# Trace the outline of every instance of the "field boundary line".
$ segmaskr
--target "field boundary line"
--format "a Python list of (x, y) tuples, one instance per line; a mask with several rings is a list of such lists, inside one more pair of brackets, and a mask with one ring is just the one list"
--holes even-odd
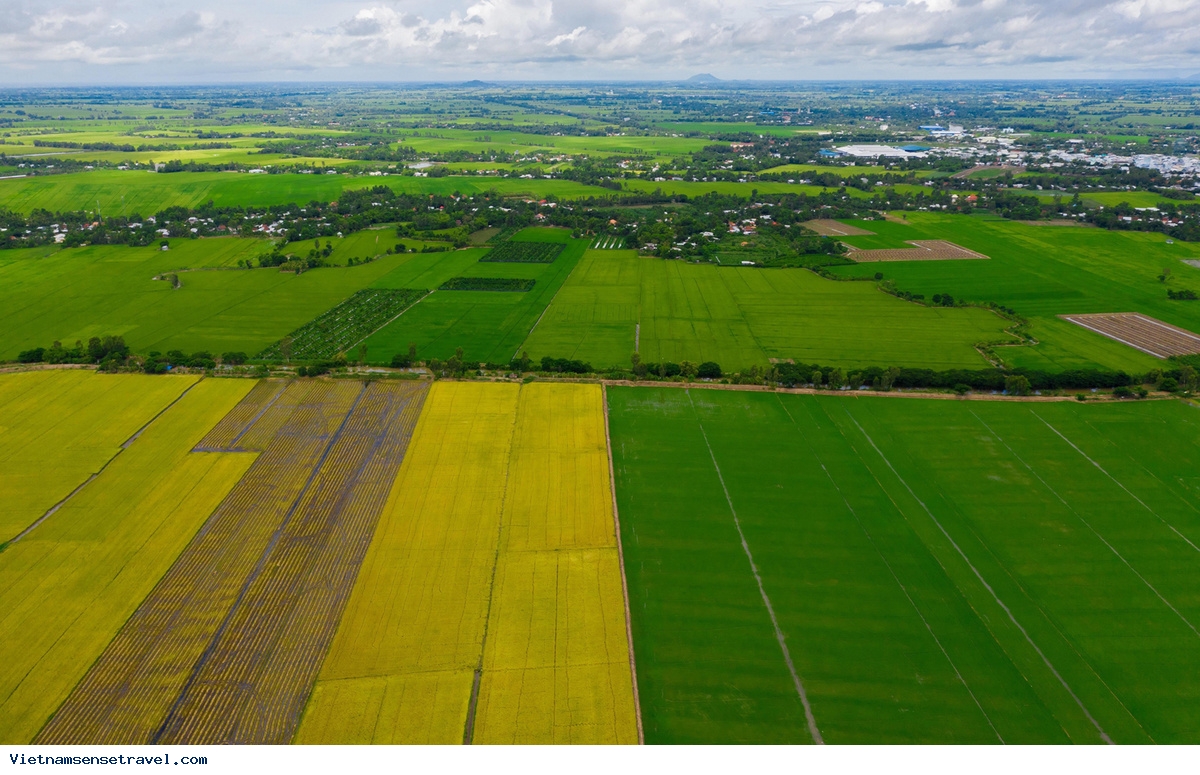
[(464, 728), (463, 745), (472, 745), (475, 723), (489, 628), (491, 610), (494, 599), (494, 586), (499, 563), (504, 530), (504, 518), (513, 461), (512, 456), (521, 407), (520, 398), (522, 390), (519, 385), (513, 413), (504, 471), (504, 483), (498, 517), (497, 536), (493, 558), (493, 566), (489, 577), (487, 603), (484, 614), (484, 623), (477, 665), (474, 671), (473, 683)]
[(623, 547), (615, 482), (615, 476), (609, 420), (609, 412), (606, 386), (601, 385), (608, 462), (613, 516), (624, 603), (625, 620), (632, 682), (633, 697), (639, 745), (645, 744), (643, 723), (640, 702), (632, 627), (631, 611), (623, 551)]
[(1098, 463), (1085, 453), (1069, 439), (1039, 415), (1031, 410), (1031, 413), (1095, 467), (1103, 473), (1115, 484), (1141, 505), (1148, 512), (1164, 524), (1196, 551), (1200, 553), (1200, 548), (1173, 526), (1153, 510), (1144, 502)]
[(340, 439), (345, 428), (366, 392), (367, 388), (363, 385), (335, 431), (329, 439), (301, 489), (273, 533), (270, 540), (240, 588), (237, 595), (205, 648), (190, 670), (188, 677), (159, 726), (150, 739), (149, 744), (158, 744), (172, 720), (183, 705), (192, 687), (216, 649), (254, 582), (258, 579), (274, 549), (325, 463), (330, 452)]
[(15, 543), (30, 533), (47, 520), (96, 479), (127, 449), (138, 439), (147, 428), (183, 398), (189, 392), (205, 378), (201, 377), (186, 388), (174, 399), (153, 416), (122, 444), (118, 450), (96, 471), (64, 497), (52, 506), (42, 515), (12, 538), (0, 544), (0, 552)]
[(976, 577), (1006, 614), (1009, 619), (1017, 628), (1089, 720), (1106, 744), (1116, 745), (1090, 712), (1059, 672), (987, 581), (925, 503), (912, 489), (874, 442), (872, 438), (846, 408), (846, 414), (866, 439), (871, 446), (909, 493), (912, 498), (918, 503), (954, 548)]
[(687, 393), (693, 412), (709, 453), (733, 518), (744, 552), (747, 557), (763, 601), (771, 620), (776, 638), (804, 709), (809, 732), (815, 744), (824, 745), (824, 741), (817, 725), (805, 690), (796, 670), (773, 607), (767, 594), (743, 531), (735, 508), (699, 415), (696, 410), (689, 390)]
[[(967, 682), (944, 646), (887, 559), (853, 507), (811, 444), (806, 444), (806, 448), (819, 465), (864, 534), (918, 616), (964, 687), (997, 737), (1001, 744), (1007, 744)], [(797, 433), (802, 435), (799, 427), (791, 413), (777, 394), (777, 401), (793, 425)]]
[(1109, 542), (1073, 507), (1031, 466), (997, 433), (981, 418), (972, 411), (971, 413), (1019, 462), (1045, 486), (1048, 491), (1052, 494), (1110, 550), (1147, 587), (1200, 638), (1200, 631), (1146, 579)]

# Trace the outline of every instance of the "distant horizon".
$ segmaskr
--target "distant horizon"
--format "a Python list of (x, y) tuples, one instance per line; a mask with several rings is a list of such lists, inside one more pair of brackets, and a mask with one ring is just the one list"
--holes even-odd
[(1016, 0), (707, 0), (614, 0), (603, 5), (577, 0), (356, 0), (263, 0), (253, 4), (216, 0), (125, 0), (80, 6), (56, 0), (35, 4), (10, 2), (0, 40), (0, 85), (16, 87), (276, 82), (442, 82), (473, 79), (531, 82), (677, 81), (707, 71), (726, 81), (876, 81), (881, 73), (901, 81), (1026, 79), (1085, 80), (1190, 80), (1200, 78), (1199, 3), (1191, 0), (1078, 0), (1071, 4)]
[(925, 77), (903, 78), (863, 77), (788, 79), (742, 78), (714, 76), (714, 81), (691, 81), (695, 76), (668, 78), (564, 78), (560, 79), (538, 78), (505, 79), (489, 78), (437, 78), (402, 80), (342, 79), (299, 79), (198, 81), (94, 82), (0, 83), (0, 91), (31, 89), (170, 89), (292, 86), (325, 86), (329, 87), (362, 86), (384, 87), (395, 86), (449, 86), (588, 85), (621, 85), (690, 84), (701, 88), (715, 84), (749, 84), (782, 85), (868, 83), (889, 84), (928, 84), (985, 83), (1028, 85), (1045, 84), (1108, 84), (1129, 83), (1174, 84), (1200, 84), (1200, 73), (1176, 76), (1133, 76), (1032, 78), (1028, 77)]

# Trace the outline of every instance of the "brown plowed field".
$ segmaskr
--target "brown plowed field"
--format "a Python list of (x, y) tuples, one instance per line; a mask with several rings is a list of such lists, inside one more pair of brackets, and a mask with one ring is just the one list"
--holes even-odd
[(1073, 323), (1157, 357), (1166, 358), (1175, 355), (1200, 354), (1200, 336), (1184, 329), (1176, 327), (1140, 313), (1108, 313), (1096, 314), (1064, 315), (1060, 317)]
[(427, 389), (420, 383), (300, 383), (290, 384), (254, 425), (276, 430), (260, 456), (38, 737), (44, 743), (281, 743), (289, 741), (353, 584), (377, 519), (404, 454)]
[(847, 225), (831, 219), (815, 219), (800, 224), (822, 236), (833, 236), (837, 237), (850, 236), (861, 236), (872, 235), (876, 233), (853, 226)]
[(937, 260), (986, 259), (988, 256), (970, 250), (951, 242), (940, 240), (913, 240), (907, 242), (915, 247), (907, 248), (859, 250), (851, 247), (847, 257), (859, 263), (870, 262)]

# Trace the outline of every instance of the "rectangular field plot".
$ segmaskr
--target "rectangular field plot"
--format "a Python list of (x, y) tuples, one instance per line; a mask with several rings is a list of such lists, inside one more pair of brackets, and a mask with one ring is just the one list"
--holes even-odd
[[(224, 743), (280, 743), (290, 741), (403, 457), (426, 391), (425, 384), (398, 382), (313, 382), (292, 383), (256, 420), (273, 431), (262, 452), (36, 739), (41, 742)], [(262, 403), (262, 394), (251, 396), (251, 408)]]
[(954, 243), (943, 240), (908, 240), (908, 244), (913, 245), (913, 248), (877, 249), (860, 250), (852, 247), (847, 256), (857, 263), (900, 261), (929, 261), (975, 259), (988, 259), (988, 256), (965, 248)]
[(637, 734), (621, 585), (615, 546), (600, 390), (596, 386), (540, 385), (524, 386), (439, 383), (435, 386), (296, 737), (299, 743), (637, 742)]
[(551, 242), (539, 242), (507, 241), (498, 245), (481, 258), (480, 262), (517, 263), (553, 263), (564, 248), (564, 244)]
[(638, 742), (622, 588), (616, 544), (601, 391), (594, 385), (530, 385), (523, 388), (514, 435), (497, 565), (473, 733), (474, 743), (549, 743), (606, 744)]
[(90, 370), (67, 370), (38, 371), (0, 375), (0, 489), (5, 504), (0, 509), (0, 544), (10, 540), (36, 522), (122, 452), (122, 446), (197, 381), (192, 377), (159, 377), (144, 375), (99, 375)]
[(1062, 318), (1094, 332), (1159, 358), (1166, 358), (1171, 356), (1200, 353), (1200, 336), (1186, 330), (1138, 313), (1063, 315)]
[(646, 742), (1013, 743), (1194, 743), (1199, 736), (1200, 595), (1195, 581), (1200, 531), (1194, 471), (1200, 463), (1196, 411), (1178, 402), (1099, 406), (874, 399), (674, 390), (610, 389), (610, 423)]
[(247, 454), (191, 454), (191, 450), (204, 434), (250, 390), (252, 382), (244, 380), (202, 380), (154, 421), (95, 478), (43, 523), (0, 553), (0, 623), (10, 635), (0, 639), (0, 742), (20, 745), (30, 742), (57, 709), (255, 458)]
[(881, 292), (871, 283), (834, 282), (802, 269), (764, 269), (691, 264), (639, 256), (631, 251), (588, 251), (522, 346), (536, 360), (546, 356), (582, 360), (601, 368), (627, 364), (635, 348), (647, 362), (715, 361), (728, 371), (768, 362), (771, 357), (813, 363), (839, 363), (848, 367), (902, 364), (936, 369), (981, 368), (985, 362), (975, 347), (977, 342), (1006, 340), (1006, 321), (986, 309), (923, 307)]
[(875, 233), (856, 226), (846, 224), (830, 219), (815, 219), (800, 224), (822, 236), (863, 236), (874, 235)]

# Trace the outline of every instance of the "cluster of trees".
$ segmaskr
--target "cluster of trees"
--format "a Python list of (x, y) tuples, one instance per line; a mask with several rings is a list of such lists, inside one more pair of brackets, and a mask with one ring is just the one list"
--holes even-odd
[(669, 362), (646, 362), (642, 361), (640, 354), (635, 352), (631, 357), (631, 372), (637, 379), (670, 379), (676, 377), (682, 377), (686, 379), (719, 379), (724, 375), (721, 366), (715, 362), (709, 361), (698, 364), (685, 361), (679, 363)]
[(35, 139), (32, 144), (37, 147), (45, 147), (120, 152), (130, 153), (135, 152), (149, 152), (185, 150), (229, 149), (234, 147), (231, 143), (163, 144), (141, 144), (136, 146), (128, 143), (120, 144), (109, 142), (80, 142), (58, 141)]
[(106, 335), (102, 337), (91, 337), (85, 345), (80, 339), (71, 347), (64, 347), (60, 341), (54, 341), (50, 347), (38, 347), (23, 351), (18, 354), (18, 363), (79, 364), (100, 364), (102, 369), (115, 371), (125, 365), (131, 353), (121, 336)]

